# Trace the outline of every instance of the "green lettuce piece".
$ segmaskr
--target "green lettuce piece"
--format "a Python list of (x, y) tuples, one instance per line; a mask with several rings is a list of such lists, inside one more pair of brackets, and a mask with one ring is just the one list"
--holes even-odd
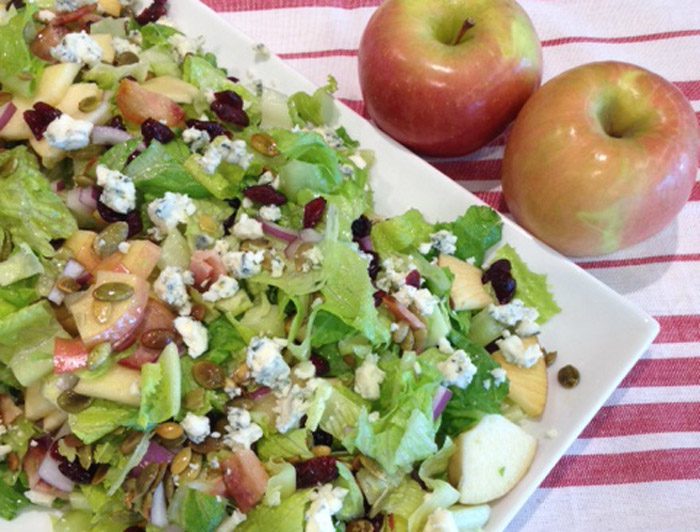
[(140, 30), (142, 37), (142, 48), (147, 49), (159, 45), (167, 44), (170, 36), (180, 33), (178, 30), (170, 26), (154, 23), (150, 23), (143, 26)]
[(82, 441), (87, 444), (91, 444), (120, 426), (135, 426), (138, 415), (138, 410), (134, 408), (129, 407), (112, 402), (103, 400), (94, 400), (91, 406), (76, 414), (69, 414), (68, 419), (69, 426), (74, 434)]
[[(195, 199), (196, 213), (190, 217), (187, 223), (185, 231), (185, 235), (190, 248), (194, 250), (198, 248), (198, 240), (203, 235), (210, 238), (218, 239), (224, 236), (223, 222), (230, 217), (233, 212), (232, 208), (225, 202), (211, 198), (206, 199)], [(201, 223), (201, 215), (207, 216), (208, 220), (213, 220), (213, 224), (208, 223), (206, 224)], [(211, 225), (215, 228), (212, 232)]]
[[(69, 238), (78, 228), (74, 218), (59, 196), (51, 190), (49, 183), (40, 170), (35, 156), (30, 153), (26, 146), (18, 146), (0, 153), (0, 168), (14, 166), (14, 170), (0, 180), (0, 225), (11, 234), (15, 245), (24, 242), (40, 255), (51, 258), (56, 252), (49, 241), (56, 239)], [(12, 163), (12, 158), (16, 163)]]
[[(22, 460), (26, 454), (29, 447), (30, 440), (35, 437), (38, 431), (32, 422), (28, 420), (23, 416), (19, 416), (8, 429), (0, 438), (0, 444), (9, 446), (18, 456)], [(5, 484), (9, 486), (14, 486), (24, 475), (21, 469), (14, 472), (4, 467), (0, 469), (0, 484)]]
[(326, 240), (320, 246), (324, 256), (323, 269), (327, 276), (327, 282), (321, 290), (324, 301), (319, 309), (334, 315), (348, 325), (359, 331), (374, 344), (383, 344), (389, 341), (390, 334), (387, 324), (379, 319), (373, 296), (375, 290), (368, 275), (366, 262), (354, 251), (349, 247), (341, 243)]
[(226, 515), (225, 505), (220, 502), (220, 498), (195, 489), (184, 487), (180, 487), (176, 496), (177, 502), (173, 505), (174, 511), (169, 512), (169, 516), (173, 523), (181, 526), (183, 530), (191, 531), (213, 532), (222, 521)]
[(221, 364), (231, 358), (235, 362), (242, 362), (241, 351), (247, 346), (236, 329), (225, 317), (219, 317), (208, 325), (209, 344), (209, 348), (205, 356), (206, 359), (217, 364)]
[(27, 244), (20, 243), (6, 260), (0, 263), (0, 287), (4, 287), (33, 276), (44, 272), (44, 268)]
[(354, 328), (348, 325), (335, 315), (325, 311), (318, 313), (314, 321), (311, 336), (311, 343), (312, 347), (319, 347), (324, 345), (336, 343), (351, 334), (355, 332)]
[(264, 272), (252, 278), (249, 282), (269, 286), (273, 286), (278, 288), (289, 296), (304, 296), (319, 291), (323, 285), (325, 278), (325, 269), (313, 270), (307, 273), (299, 272), (288, 268), (282, 276), (275, 278), (268, 273)]
[(311, 95), (302, 91), (292, 94), (288, 100), (289, 113), (292, 118), (294, 123), (300, 126), (304, 126), (309, 122), (317, 126), (320, 126), (332, 123), (338, 114), (332, 94), (337, 90), (337, 81), (331, 76), (329, 76), (327, 85), (319, 88)]
[(94, 82), (101, 88), (105, 90), (115, 90), (122, 79), (130, 76), (139, 82), (143, 82), (148, 77), (149, 66), (145, 61), (140, 61), (135, 63), (119, 66), (103, 63), (99, 63), (83, 73), (82, 78), (85, 81), (90, 81)]
[(304, 459), (313, 458), (313, 455), (309, 449), (307, 442), (307, 430), (303, 429), (297, 429), (284, 434), (276, 433), (263, 437), (257, 444), (257, 454), (262, 461), (267, 461), (273, 459), (282, 459), (284, 460), (296, 457)]
[(210, 197), (209, 191), (192, 176), (185, 168), (174, 153), (161, 143), (154, 141), (137, 157), (126, 167), (125, 174), (133, 178), (137, 190), (153, 197), (160, 197), (169, 191), (188, 195), (192, 198), (205, 198)]
[(24, 8), (17, 10), (14, 16), (4, 25), (0, 27), (0, 81), (4, 90), (27, 98), (33, 95), (44, 68), (45, 63), (31, 52), (25, 36), (25, 28), (33, 23), (33, 14), (37, 11), (35, 6), (29, 5)]
[(157, 362), (143, 365), (141, 369), (141, 400), (137, 423), (140, 428), (145, 430), (157, 424), (176, 416), (180, 412), (181, 396), (181, 371), (179, 354), (175, 343), (170, 343), (163, 351), (159, 357)]
[(40, 298), (36, 288), (38, 277), (33, 276), (0, 288), (0, 319), (22, 308), (27, 306), (36, 301)]
[(90, 32), (96, 34), (106, 33), (111, 35), (114, 37), (126, 37), (126, 28), (127, 18), (120, 18), (104, 17), (90, 25)]
[(101, 155), (98, 163), (104, 165), (113, 170), (122, 171), (127, 164), (129, 156), (135, 151), (137, 147), (142, 141), (140, 138), (136, 138), (114, 145)]
[[(27, 387), (53, 371), (53, 355), (55, 338), (70, 338), (70, 335), (63, 330), (57, 322), (54, 322), (55, 329), (51, 329), (46, 331), (49, 335), (42, 341), (25, 345), (18, 349), (8, 365), (19, 383), (23, 386)], [(54, 334), (50, 334), (52, 330)]]
[(283, 310), (276, 305), (271, 305), (266, 297), (263, 295), (256, 300), (256, 304), (245, 313), (240, 321), (240, 325), (246, 328), (255, 336), (285, 337), (285, 315)]
[(438, 224), (436, 229), (446, 229), (452, 232), (457, 238), (455, 256), (464, 260), (474, 258), (476, 264), (480, 266), (483, 262), (486, 251), (500, 241), (502, 230), (502, 221), (499, 214), (487, 206), (471, 206), (460, 218), (450, 223)]
[(336, 463), (339, 475), (335, 483), (336, 486), (346, 489), (347, 493), (343, 500), (343, 505), (340, 511), (336, 514), (336, 518), (342, 521), (348, 521), (360, 517), (364, 514), (364, 497), (354, 476), (348, 467), (343, 463), (339, 461)]
[(418, 210), (412, 209), (402, 215), (386, 220), (374, 225), (371, 232), (371, 237), (375, 250), (383, 257), (394, 254), (410, 252), (415, 249), (422, 243), (428, 241), (433, 230), (433, 226), (427, 222)]
[(22, 494), (9, 485), (4, 482), (0, 481), (0, 518), (7, 520), (11, 520), (14, 519), (20, 510), (29, 505), (30, 503)]
[(112, 526), (114, 530), (122, 530), (130, 524), (130, 516), (128, 511), (123, 504), (124, 498), (124, 494), (118, 490), (113, 497), (108, 495), (107, 491), (103, 486), (97, 485), (88, 485), (82, 484), (80, 487), (81, 492), (90, 508), (91, 518), (91, 526), (97, 528), (90, 528), (91, 531), (102, 526)]
[[(460, 434), (474, 425), (486, 414), (500, 413), (502, 404), (508, 393), (509, 388), (508, 380), (498, 386), (493, 385), (493, 379), (490, 373), (493, 369), (500, 367), (490, 356), (484, 348), (473, 343), (454, 329), (449, 336), (450, 343), (457, 349), (463, 349), (469, 356), (473, 364), (478, 368), (470, 384), (465, 390), (453, 386), (449, 388), (453, 394), (441, 417), (442, 421), (440, 429), (441, 433), (454, 437)], [(484, 387), (485, 380), (490, 382), (488, 389)], [(432, 350), (434, 354), (437, 350)]]
[(5, 317), (0, 320), (0, 361), (8, 365), (13, 357), (19, 352), (27, 350), (39, 345), (49, 338), (53, 338), (61, 329), (55, 318), (52, 310), (48, 302), (42, 301), (23, 308)]
[(263, 502), (267, 506), (276, 506), (280, 504), (282, 499), (285, 499), (293, 494), (296, 489), (296, 470), (293, 465), (287, 462), (271, 462), (264, 464), (270, 475), (267, 485)]
[(420, 254), (413, 254), (412, 259), (430, 291), (437, 296), (445, 296), (449, 294), (454, 276), (448, 268), (442, 268), (430, 262)]
[(149, 70), (156, 76), (170, 76), (180, 78), (181, 74), (178, 63), (173, 55), (169, 45), (156, 45), (144, 50), (140, 55), (140, 60), (148, 64)]
[(535, 308), (539, 313), (538, 323), (543, 324), (561, 311), (548, 287), (547, 278), (545, 274), (536, 274), (529, 269), (512, 246), (506, 244), (495, 252), (493, 260), (506, 259), (510, 261), (512, 275), (516, 281), (516, 288), (515, 297), (520, 299), (528, 306)]
[[(188, 410), (198, 415), (204, 415), (213, 409), (224, 411), (228, 396), (221, 391), (207, 390), (200, 386), (194, 379), (192, 369), (195, 362), (191, 357), (184, 357), (180, 359), (181, 375), (181, 396), (183, 401), (187, 396), (188, 400)], [(181, 410), (177, 419), (184, 417), (185, 413)]]
[(233, 197), (237, 191), (237, 187), (235, 183), (229, 181), (218, 170), (212, 174), (206, 172), (199, 162), (201, 157), (196, 154), (192, 154), (183, 164), (185, 170), (204, 188), (213, 196), (218, 199), (224, 199)]
[(260, 504), (247, 514), (247, 519), (240, 525), (236, 529), (237, 532), (254, 532), (272, 530), (276, 532), (298, 532), (304, 529), (304, 515), (307, 504), (309, 500), (309, 494), (310, 490), (305, 490), (296, 492), (288, 498), (282, 500), (278, 506), (270, 507)]
[(306, 428), (313, 431), (320, 427), (340, 441), (351, 453), (354, 448), (354, 441), (355, 437), (353, 428), (357, 426), (361, 414), (366, 408), (366, 403), (360, 396), (341, 384), (332, 384), (325, 380), (321, 380), (315, 391), (307, 413)]
[(399, 485), (390, 491), (373, 505), (372, 510), (373, 514), (378, 513), (393, 514), (394, 518), (394, 530), (399, 531), (404, 531), (408, 529), (408, 520), (415, 511), (421, 504), (426, 494), (417, 482), (407, 477), (406, 476)]
[(151, 433), (144, 433), (141, 439), (130, 455), (116, 454), (117, 461), (108, 471), (103, 482), (104, 486), (108, 488), (107, 495), (111, 497), (115, 495), (126, 479), (130, 471), (139, 464), (146, 454), (150, 443)]

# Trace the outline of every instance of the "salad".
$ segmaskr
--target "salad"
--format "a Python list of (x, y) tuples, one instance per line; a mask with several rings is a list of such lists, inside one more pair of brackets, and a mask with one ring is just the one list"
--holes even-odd
[(501, 244), (501, 217), (488, 207), (471, 207), (456, 220), (430, 224), (417, 209), (387, 220), (374, 212), (369, 180), (374, 157), (336, 123), (333, 80), (313, 93), (285, 94), (231, 77), (199, 40), (184, 36), (167, 18), (166, 0), (156, 0), (141, 11), (122, 0), (39, 0), (4, 4), (0, 31), (0, 518), (11, 519), (32, 504), (56, 509), (55, 531), (161, 530), (398, 531), (477, 530), (489, 520), (489, 503), (508, 492), (528, 469), (537, 443), (516, 422), (541, 415), (546, 402), (548, 353), (538, 343), (539, 328), (559, 311), (543, 276), (532, 272), (511, 246)]

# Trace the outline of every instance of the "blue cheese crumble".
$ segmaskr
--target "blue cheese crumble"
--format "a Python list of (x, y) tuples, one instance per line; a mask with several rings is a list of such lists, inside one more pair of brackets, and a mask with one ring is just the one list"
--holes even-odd
[(85, 6), (95, 4), (98, 0), (56, 0), (56, 11), (61, 12), (70, 12), (75, 11), (80, 8)]
[(265, 237), (264, 236), (261, 222), (249, 217), (246, 213), (242, 213), (239, 219), (234, 225), (232, 229), (232, 234), (240, 240), (253, 240)]
[(97, 42), (90, 37), (84, 30), (78, 33), (70, 33), (65, 35), (59, 44), (50, 50), (50, 55), (59, 62), (66, 63), (76, 63), (90, 66), (94, 66), (102, 60), (103, 53), (102, 49)]
[(67, 151), (82, 149), (90, 144), (90, 136), (93, 129), (93, 124), (88, 121), (75, 119), (64, 113), (59, 117), (50, 122), (45, 132), (45, 137), (49, 145), (55, 148)]
[(526, 346), (520, 337), (516, 335), (512, 335), (509, 331), (504, 331), (503, 339), (496, 340), (496, 344), (500, 350), (507, 362), (526, 368), (531, 367), (544, 355), (538, 343), (533, 343)]
[(377, 364), (378, 358), (376, 354), (369, 354), (355, 372), (354, 391), (367, 400), (377, 400), (380, 396), (380, 386), (385, 378), (385, 372), (380, 369)]
[(260, 426), (252, 421), (249, 411), (243, 408), (235, 407), (229, 407), (227, 411), (227, 424), (225, 427), (225, 433), (222, 439), (223, 443), (231, 449), (235, 451), (246, 449), (250, 449), (251, 445), (263, 437), (263, 432)]
[(186, 129), (182, 133), (182, 139), (189, 147), (192, 152), (199, 152), (207, 146), (211, 140), (209, 135), (206, 131), (191, 127)]
[(235, 278), (225, 275), (220, 275), (218, 279), (214, 282), (202, 296), (202, 299), (207, 302), (214, 302), (231, 297), (238, 291), (239, 285)]
[(204, 153), (198, 161), (206, 173), (211, 174), (215, 173), (219, 165), (224, 161), (237, 165), (246, 170), (249, 166), (253, 158), (253, 154), (248, 152), (246, 144), (244, 140), (231, 140), (224, 135), (220, 135), (213, 140), (207, 147)]
[(249, 343), (246, 354), (246, 362), (253, 378), (256, 382), (262, 385), (268, 386), (274, 389), (279, 389), (287, 383), (290, 375), (290, 369), (282, 355), (282, 350), (286, 347), (287, 343), (286, 339), (280, 338), (254, 337)]
[(515, 331), (520, 337), (531, 336), (539, 333), (539, 326), (536, 321), (539, 317), (539, 313), (536, 309), (526, 306), (522, 300), (515, 298), (509, 304), (497, 305), (492, 304), (487, 307), (487, 311), (492, 318), (504, 325), (511, 327), (516, 326)]
[(264, 251), (260, 250), (258, 251), (237, 251), (225, 253), (222, 258), (224, 265), (231, 274), (237, 279), (246, 279), (258, 274), (262, 271), (262, 264), (264, 260)]
[(148, 215), (161, 236), (170, 232), (177, 227), (177, 224), (186, 223), (191, 215), (196, 213), (196, 206), (190, 197), (184, 194), (166, 192), (163, 197), (155, 200), (149, 204), (147, 209)]
[(160, 274), (153, 286), (155, 292), (158, 297), (167, 304), (178, 310), (180, 315), (188, 315), (192, 307), (187, 288), (194, 283), (192, 272), (172, 266), (167, 266)]
[(97, 184), (103, 188), (100, 198), (100, 201), (113, 210), (119, 213), (125, 214), (135, 209), (136, 205), (136, 193), (135, 186), (132, 179), (118, 171), (110, 169), (103, 165), (98, 165), (96, 170)]
[(189, 440), (196, 444), (202, 443), (210, 433), (210, 420), (205, 416), (200, 416), (188, 411), (186, 416), (180, 423)]
[(187, 348), (188, 354), (192, 359), (197, 358), (206, 352), (208, 348), (208, 332), (206, 328), (202, 323), (187, 316), (179, 316), (174, 321), (174, 325), (177, 331), (182, 337)]
[(331, 484), (327, 484), (313, 489), (309, 496), (310, 504), (305, 514), (305, 532), (327, 532), (335, 530), (333, 523), (332, 517), (342, 509), (344, 497), (348, 494), (348, 490), (339, 487), (335, 487)]
[(451, 232), (447, 230), (441, 230), (430, 235), (430, 242), (423, 243), (419, 247), (419, 252), (422, 254), (428, 254), (434, 248), (438, 253), (446, 255), (453, 255), (456, 251), (457, 237)]
[(453, 352), (445, 361), (438, 363), (437, 368), (442, 373), (444, 380), (444, 384), (457, 387), (461, 389), (467, 388), (472, 381), (477, 369), (465, 351), (460, 349)]

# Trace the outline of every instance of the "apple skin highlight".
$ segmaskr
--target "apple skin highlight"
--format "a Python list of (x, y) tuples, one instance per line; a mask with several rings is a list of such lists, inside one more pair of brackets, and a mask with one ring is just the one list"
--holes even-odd
[(676, 87), (661, 77), (638, 66), (610, 61), (579, 66), (547, 82), (524, 106), (510, 133), (505, 152), (502, 175), (504, 196), (511, 212), (519, 223), (534, 235), (565, 255), (584, 256), (607, 254), (640, 242), (660, 231), (670, 223), (688, 199), (696, 177), (699, 143), (697, 122), (692, 107)]
[(359, 78), (367, 111), (378, 126), (393, 138), (418, 153), (436, 156), (458, 156), (473, 152), (497, 137), (515, 117), (525, 102), (541, 84), (542, 54), (539, 40), (528, 16), (514, 0), (388, 0), (380, 6), (369, 21), (359, 47)]

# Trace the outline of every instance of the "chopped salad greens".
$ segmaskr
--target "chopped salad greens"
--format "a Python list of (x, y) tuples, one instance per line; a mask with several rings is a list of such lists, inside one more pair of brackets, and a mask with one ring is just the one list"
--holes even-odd
[(472, 206), (457, 220), (430, 224), (417, 209), (387, 220), (374, 211), (370, 178), (374, 156), (335, 123), (334, 80), (312, 94), (300, 92), (287, 97), (267, 87), (234, 79), (200, 41), (183, 35), (167, 18), (166, 0), (156, 0), (138, 13), (124, 1), (61, 0), (2, 4), (0, 36), (0, 518), (11, 519), (34, 504), (62, 510), (54, 530), (318, 531), (399, 530), (478, 530), (489, 517), (487, 501), (464, 491), (461, 475), (469, 431), (491, 416), (538, 417), (546, 397), (522, 383), (544, 373), (543, 351), (536, 338), (542, 325), (559, 311), (543, 276), (532, 273), (511, 246), (500, 247), (502, 221), (489, 207)]

